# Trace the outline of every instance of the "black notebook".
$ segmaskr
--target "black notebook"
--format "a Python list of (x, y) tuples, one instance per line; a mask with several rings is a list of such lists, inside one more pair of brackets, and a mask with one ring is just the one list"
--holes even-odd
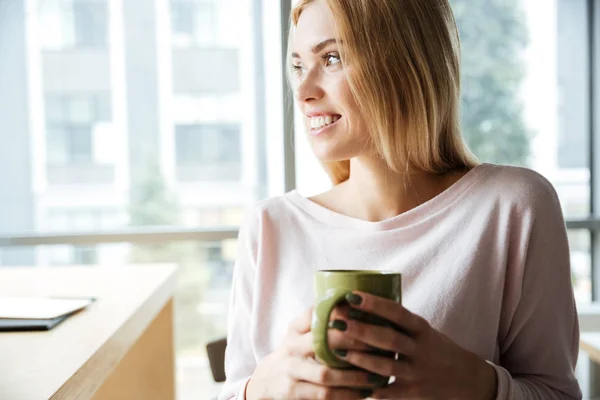
[(26, 331), (49, 330), (62, 322), (72, 315), (83, 309), (93, 302), (96, 298), (73, 298), (29, 297), (0, 297), (0, 331)]

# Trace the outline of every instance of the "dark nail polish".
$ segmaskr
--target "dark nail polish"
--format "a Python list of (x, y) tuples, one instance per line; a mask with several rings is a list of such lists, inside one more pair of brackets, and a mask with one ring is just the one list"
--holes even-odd
[(364, 390), (360, 390), (359, 394), (361, 398), (367, 398), (373, 394), (373, 390), (367, 389), (362, 389)]
[(369, 383), (375, 384), (379, 384), (383, 378), (383, 376), (377, 374), (371, 373), (369, 373), (367, 379)]
[(353, 293), (350, 293), (346, 295), (346, 299), (348, 302), (349, 303), (353, 305), (360, 305), (362, 301), (362, 300), (361, 296), (358, 295)]
[(367, 314), (364, 312), (360, 310), (354, 309), (349, 309), (348, 312), (348, 316), (353, 319), (357, 319), (360, 320), (365, 318)]
[(336, 329), (340, 331), (345, 331), (347, 328), (347, 323), (341, 320), (335, 320), (330, 322), (328, 326), (330, 328)]
[(333, 351), (335, 355), (339, 356), (340, 357), (346, 357), (348, 351), (345, 349), (334, 349)]

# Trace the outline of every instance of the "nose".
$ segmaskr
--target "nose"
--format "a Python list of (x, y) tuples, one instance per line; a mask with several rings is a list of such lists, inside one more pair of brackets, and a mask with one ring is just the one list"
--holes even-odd
[(320, 82), (320, 79), (318, 75), (318, 71), (312, 70), (308, 70), (299, 84), (296, 90), (296, 96), (298, 102), (308, 102), (320, 99), (324, 96), (324, 91)]

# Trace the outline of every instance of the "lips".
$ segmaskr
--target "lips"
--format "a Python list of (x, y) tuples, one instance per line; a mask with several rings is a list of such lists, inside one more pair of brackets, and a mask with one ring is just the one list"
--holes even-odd
[(343, 117), (338, 114), (331, 113), (329, 114), (321, 114), (315, 115), (317, 114), (309, 115), (307, 116), (308, 120), (308, 124), (311, 129), (321, 129), (325, 127), (333, 124)]
[[(327, 124), (327, 123), (322, 123), (319, 121), (311, 122), (315, 124), (313, 128), (312, 124), (309, 133), (313, 137), (321, 135), (336, 126), (336, 124), (340, 121), (342, 117), (338, 115), (337, 114), (337, 118), (335, 118), (335, 122), (333, 116), (331, 116), (331, 122)], [(327, 120), (323, 121), (327, 122)], [(317, 117), (320, 118), (322, 117)]]

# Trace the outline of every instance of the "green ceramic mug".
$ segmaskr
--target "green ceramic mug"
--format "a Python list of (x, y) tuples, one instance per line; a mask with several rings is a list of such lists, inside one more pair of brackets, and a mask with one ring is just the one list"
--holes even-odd
[[(401, 303), (401, 274), (384, 271), (354, 270), (321, 270), (315, 272), (315, 286), (316, 302), (313, 314), (311, 329), (313, 337), (313, 346), (317, 360), (333, 368), (349, 369), (354, 367), (336, 356), (328, 345), (327, 338), (328, 329), (331, 313), (336, 306), (346, 301), (344, 296), (354, 291), (362, 291)], [(362, 320), (368, 323), (379, 325), (389, 324), (387, 321), (372, 315), (367, 315)], [(394, 353), (384, 352), (377, 352), (381, 355), (393, 357)], [(385, 377), (384, 385), (389, 378)]]

